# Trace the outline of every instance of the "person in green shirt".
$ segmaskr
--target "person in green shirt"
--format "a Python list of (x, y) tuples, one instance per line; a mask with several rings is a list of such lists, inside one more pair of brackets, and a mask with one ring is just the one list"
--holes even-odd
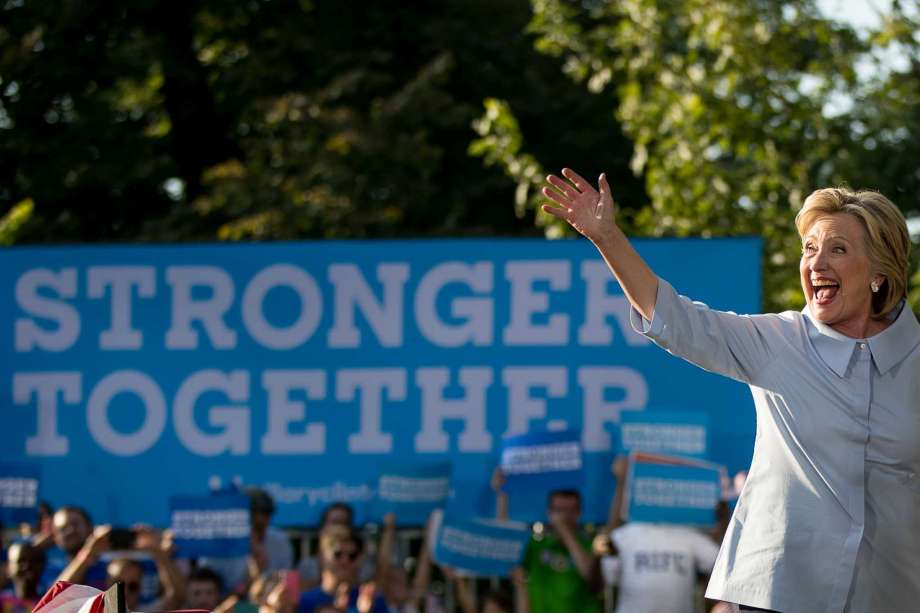
[[(533, 533), (522, 563), (526, 576), (530, 613), (560, 613), (567, 612), (594, 613), (601, 610), (598, 595), (602, 585), (598, 559), (592, 554), (592, 541), (588, 536), (580, 533), (578, 525), (581, 513), (581, 494), (576, 490), (555, 490), (548, 495), (547, 522), (551, 529)], [(492, 486), (496, 493), (498, 519), (504, 520), (508, 518), (508, 496), (503, 490), (505, 479), (500, 467), (493, 472)]]

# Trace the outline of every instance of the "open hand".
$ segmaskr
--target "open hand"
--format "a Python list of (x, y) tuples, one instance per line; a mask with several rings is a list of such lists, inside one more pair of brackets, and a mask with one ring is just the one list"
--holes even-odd
[(542, 206), (543, 211), (567, 222), (581, 234), (596, 243), (603, 239), (615, 225), (615, 209), (613, 200), (605, 174), (601, 174), (598, 182), (599, 192), (590, 183), (571, 169), (565, 168), (561, 171), (564, 179), (554, 175), (548, 175), (547, 182), (551, 185), (541, 189), (544, 195), (560, 205), (556, 206), (547, 203)]
[(359, 613), (370, 613), (373, 607), (376, 593), (376, 588), (375, 583), (370, 582), (360, 586), (356, 603), (356, 607)]

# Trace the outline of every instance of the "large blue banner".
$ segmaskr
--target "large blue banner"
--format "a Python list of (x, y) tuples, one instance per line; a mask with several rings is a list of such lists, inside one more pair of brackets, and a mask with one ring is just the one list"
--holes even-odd
[[(333, 241), (259, 245), (131, 246), (16, 248), (0, 250), (0, 391), (4, 419), (0, 461), (37, 463), (42, 469), (42, 495), (55, 505), (81, 502), (99, 522), (168, 524), (168, 496), (234, 482), (267, 488), (279, 505), (275, 524), (314, 525), (325, 505), (340, 500), (368, 510), (381, 463), (452, 462), (453, 505), (486, 515), (493, 511), (489, 478), (498, 462), (500, 439), (533, 431), (577, 430), (584, 453), (584, 520), (602, 521), (614, 487), (609, 468), (621, 415), (654, 406), (679, 406), (708, 413), (711, 429), (710, 457), (736, 471), (749, 465), (754, 423), (750, 395), (744, 386), (704, 372), (660, 350), (629, 328), (626, 299), (593, 247), (584, 240), (449, 240), (441, 241)], [(650, 265), (681, 292), (718, 308), (754, 313), (760, 308), (759, 239), (635, 241)]]

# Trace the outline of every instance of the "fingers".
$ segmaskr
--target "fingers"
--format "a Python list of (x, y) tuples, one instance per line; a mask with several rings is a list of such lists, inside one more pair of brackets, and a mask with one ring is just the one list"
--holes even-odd
[(576, 199), (581, 193), (581, 191), (577, 190), (568, 182), (554, 175), (548, 175), (546, 178), (547, 182), (549, 183), (561, 192), (571, 200)]
[(591, 184), (577, 173), (569, 168), (562, 168), (562, 174), (568, 179), (582, 192), (594, 189)]
[(564, 221), (568, 222), (571, 209), (554, 206), (547, 204), (545, 204), (540, 207), (544, 212)]
[(570, 198), (566, 195), (561, 193), (555, 189), (549, 187), (545, 187), (541, 190), (543, 195), (549, 198), (563, 206), (568, 208), (572, 202), (572, 198)]
[(609, 184), (607, 181), (606, 174), (602, 173), (599, 178), (599, 182), (600, 198), (598, 202), (598, 209), (596, 213), (597, 217), (607, 217), (607, 213), (612, 213), (614, 204)]

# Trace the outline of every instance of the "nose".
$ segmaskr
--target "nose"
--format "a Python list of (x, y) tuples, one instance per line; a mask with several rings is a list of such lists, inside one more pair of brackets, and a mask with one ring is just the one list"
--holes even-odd
[(816, 271), (825, 270), (827, 262), (827, 257), (824, 249), (818, 249), (812, 256), (810, 259), (810, 268)]

